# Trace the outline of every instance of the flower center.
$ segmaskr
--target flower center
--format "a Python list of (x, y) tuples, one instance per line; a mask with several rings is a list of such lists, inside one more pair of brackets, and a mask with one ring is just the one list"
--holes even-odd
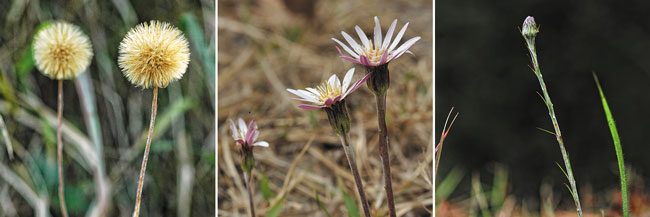
[(324, 103), (325, 102), (329, 99), (333, 99), (340, 95), (341, 95), (341, 87), (339, 84), (335, 83), (329, 83), (327, 80), (315, 88), (317, 89), (319, 93), (318, 98), (319, 96), (319, 101)]
[(363, 47), (363, 52), (364, 56), (368, 57), (369, 60), (374, 63), (379, 63), (381, 60), (382, 55), (384, 54), (385, 50), (380, 47), (379, 48), (375, 48), (372, 40), (369, 40), (369, 47)]

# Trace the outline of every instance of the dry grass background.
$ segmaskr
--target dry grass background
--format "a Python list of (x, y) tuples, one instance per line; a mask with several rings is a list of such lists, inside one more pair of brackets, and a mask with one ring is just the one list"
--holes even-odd
[[(240, 117), (257, 120), (261, 134), (259, 138), (270, 143), (270, 148), (255, 148), (257, 164), (253, 174), (257, 213), (263, 214), (284, 196), (285, 202), (280, 216), (324, 216), (315, 199), (315, 191), (332, 216), (347, 216), (340, 187), (358, 198), (352, 177), (339, 140), (330, 127), (325, 114), (320, 111), (306, 111), (297, 108), (286, 88), (302, 88), (316, 85), (335, 72), (341, 78), (346, 69), (357, 67), (355, 79), (359, 79), (365, 70), (339, 58), (332, 37), (341, 39), (340, 30), (354, 34), (354, 25), (358, 25), (368, 34), (374, 26), (373, 15), (380, 18), (384, 34), (393, 19), (397, 18), (399, 29), (406, 22), (410, 22), (405, 39), (420, 35), (422, 39), (410, 49), (416, 56), (406, 55), (391, 63), (391, 87), (388, 92), (387, 119), (389, 130), (394, 189), (398, 216), (429, 216), (432, 211), (432, 160), (433, 156), (432, 117), (432, 2), (427, 0), (417, 1), (402, 0), (377, 2), (373, 1), (315, 1), (269, 0), (243, 1), (226, 0), (219, 1), (218, 14), (218, 154), (218, 216), (247, 216), (248, 199), (242, 179), (238, 149), (230, 135), (227, 119)], [(386, 216), (387, 210), (382, 183), (382, 171), (377, 149), (378, 135), (374, 95), (364, 86), (349, 97), (348, 104), (352, 119), (351, 137), (372, 211), (372, 216)], [(266, 174), (275, 197), (267, 201), (262, 196), (259, 185), (262, 174)]]

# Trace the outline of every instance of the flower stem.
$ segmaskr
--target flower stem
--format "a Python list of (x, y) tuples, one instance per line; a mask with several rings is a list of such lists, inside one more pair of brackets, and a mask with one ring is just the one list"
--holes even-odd
[(64, 192), (63, 168), (62, 163), (62, 159), (63, 147), (61, 129), (62, 123), (63, 101), (63, 80), (58, 80), (58, 95), (57, 124), (57, 154), (58, 176), (59, 188), (58, 194), (60, 207), (63, 217), (68, 217), (68, 214), (65, 201)]
[(376, 98), (377, 106), (377, 115), (379, 128), (380, 132), (379, 146), (379, 151), (382, 162), (384, 179), (384, 189), (386, 193), (390, 217), (396, 217), (393, 192), (392, 189), (392, 183), (390, 163), (389, 155), (388, 138), (388, 132), (385, 119), (386, 115), (386, 96), (385, 92), (382, 94), (375, 94)]
[[(252, 176), (250, 176), (248, 172), (244, 172), (244, 176), (246, 187), (248, 192), (249, 200), (249, 205), (250, 209), (251, 217), (255, 217), (255, 211), (253, 198), (252, 193), (251, 184)], [(252, 173), (252, 170), (251, 171)]]
[(141, 198), (146, 169), (148, 157), (149, 154), (151, 141), (154, 128), (156, 114), (157, 108), (157, 104), (158, 88), (154, 87), (153, 91), (152, 108), (150, 124), (147, 139), (140, 172), (139, 177), (137, 193), (136, 199), (136, 203), (134, 208), (133, 217), (138, 217), (140, 208)]
[(582, 211), (576, 184), (575, 178), (574, 178), (568, 154), (565, 148), (562, 136), (551, 99), (548, 93), (547, 88), (543, 79), (539, 65), (536, 52), (535, 42), (535, 38), (533, 37), (531, 38), (526, 38), (527, 47), (530, 53), (531, 57), (531, 61), (533, 65), (533, 69), (534, 73), (537, 77), (541, 88), (543, 93), (543, 99), (547, 107), (551, 119), (554, 127), (556, 139), (559, 145), (564, 162), (567, 176), (571, 189), (571, 191), (578, 214), (581, 217), (583, 216), (583, 211)]
[(349, 134), (347, 133), (344, 135), (338, 134), (341, 140), (350, 168), (353, 174), (359, 195), (362, 205), (363, 210), (366, 217), (370, 217), (369, 207), (361, 178), (358, 170), (353, 149), (350, 145), (350, 141)]

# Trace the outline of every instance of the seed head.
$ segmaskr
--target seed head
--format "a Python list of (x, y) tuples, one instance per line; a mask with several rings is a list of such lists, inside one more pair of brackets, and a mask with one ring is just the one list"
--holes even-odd
[(50, 78), (58, 80), (67, 79), (73, 79), (87, 68), (93, 55), (92, 47), (90, 41), (86, 35), (75, 25), (59, 21), (51, 24), (37, 33), (34, 39), (33, 50), (33, 54), (36, 66), (39, 71)]
[(149, 22), (142, 23), (130, 30), (120, 44), (119, 51), (118, 63), (123, 73), (128, 80), (135, 85), (143, 88), (155, 87), (164, 88), (170, 83), (181, 78), (187, 69), (190, 55), (188, 42), (181, 31), (171, 25), (171, 24), (154, 20)]

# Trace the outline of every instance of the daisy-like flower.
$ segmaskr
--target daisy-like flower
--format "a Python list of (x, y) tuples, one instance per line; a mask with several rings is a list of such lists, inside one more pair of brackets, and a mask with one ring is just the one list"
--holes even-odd
[(35, 64), (39, 71), (50, 78), (58, 80), (65, 80), (74, 78), (88, 67), (93, 55), (91, 43), (87, 36), (82, 32), (80, 28), (75, 25), (65, 22), (57, 21), (38, 32), (34, 39), (33, 49)]
[(189, 44), (182, 32), (168, 23), (158, 21), (154, 20), (149, 22), (142, 23), (129, 31), (119, 46), (119, 52), (118, 63), (123, 73), (130, 82), (143, 88), (155, 87), (162, 88), (166, 87), (169, 83), (180, 79), (186, 71), (190, 60)]
[(397, 23), (397, 18), (393, 21), (386, 34), (385, 38), (382, 38), (381, 26), (378, 18), (375, 15), (374, 19), (375, 23), (374, 34), (374, 39), (368, 39), (366, 35), (357, 24), (355, 29), (360, 39), (361, 44), (357, 43), (350, 35), (343, 31), (341, 33), (350, 46), (348, 46), (335, 38), (331, 38), (342, 47), (351, 56), (347, 56), (343, 54), (338, 46), (336, 46), (341, 58), (355, 63), (370, 67), (383, 65), (399, 57), (405, 53), (411, 53), (408, 49), (422, 37), (418, 36), (414, 37), (405, 42), (401, 46), (397, 47), (405, 32), (409, 23), (406, 23), (399, 32), (391, 44), (391, 40)]
[(259, 136), (258, 127), (254, 120), (251, 120), (247, 126), (242, 118), (238, 118), (238, 125), (236, 126), (234, 122), (230, 118), (230, 127), (233, 139), (238, 143), (244, 148), (252, 148), (253, 146), (257, 146), (268, 147), (270, 143), (263, 141), (255, 142)]
[(361, 84), (367, 80), (369, 76), (369, 73), (361, 79), (350, 86), (355, 69), (352, 68), (347, 71), (342, 84), (336, 74), (334, 74), (326, 81), (315, 88), (307, 88), (304, 90), (295, 90), (289, 88), (286, 90), (301, 98), (292, 98), (295, 100), (309, 103), (311, 104), (302, 104), (297, 107), (309, 110), (319, 109), (328, 107), (337, 102), (344, 100), (346, 96), (353, 92), (361, 86)]

